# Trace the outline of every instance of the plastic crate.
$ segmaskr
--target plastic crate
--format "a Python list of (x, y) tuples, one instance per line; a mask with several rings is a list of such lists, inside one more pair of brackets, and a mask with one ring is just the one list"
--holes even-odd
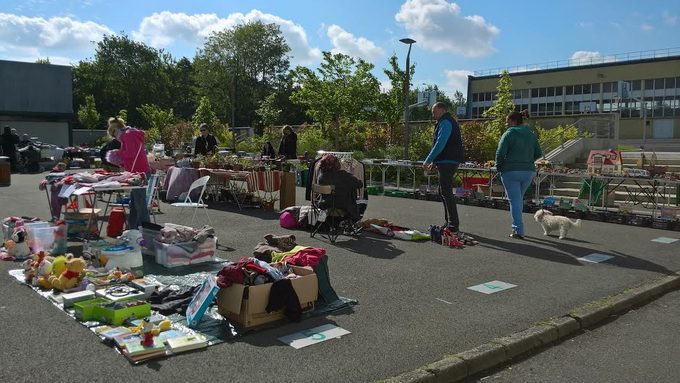
[(407, 198), (408, 196), (408, 192), (400, 190), (392, 189), (387, 189), (385, 190), (384, 191), (384, 195), (387, 196), (395, 197), (400, 198)]
[(366, 187), (367, 193), (370, 195), (378, 195), (384, 192), (384, 190), (383, 186), (377, 185), (371, 185)]
[[(196, 247), (195, 243), (190, 242), (186, 243), (168, 244), (154, 239), (155, 259), (158, 264), (169, 268), (197, 264), (207, 262), (214, 261), (215, 254), (217, 246), (217, 237), (207, 239)], [(191, 251), (187, 250), (195, 246), (195, 250)]]

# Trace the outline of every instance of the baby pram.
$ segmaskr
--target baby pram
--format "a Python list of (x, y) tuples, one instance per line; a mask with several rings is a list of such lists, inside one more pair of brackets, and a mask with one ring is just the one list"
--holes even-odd
[(23, 173), (36, 173), (40, 172), (41, 150), (37, 147), (31, 143), (19, 149), (18, 150), (20, 161), (19, 166)]
[[(365, 169), (363, 164), (352, 157), (352, 152), (326, 152), (320, 151), (314, 161), (310, 163), (309, 170), (310, 171), (306, 187), (306, 199), (312, 202), (313, 209), (312, 213), (314, 218), (311, 221), (313, 225), (312, 236), (322, 230), (326, 232), (330, 241), (333, 243), (339, 234), (357, 235), (359, 232), (357, 222), (361, 221), (366, 210), (368, 201), (368, 194), (365, 185)], [(323, 196), (319, 193), (327, 194), (330, 190), (323, 191), (318, 185), (320, 159), (325, 154), (332, 154), (339, 158), (341, 163), (341, 169), (347, 171), (363, 182), (365, 186), (356, 190), (356, 199), (358, 214), (358, 218), (349, 216), (346, 212), (337, 211), (321, 204)]]

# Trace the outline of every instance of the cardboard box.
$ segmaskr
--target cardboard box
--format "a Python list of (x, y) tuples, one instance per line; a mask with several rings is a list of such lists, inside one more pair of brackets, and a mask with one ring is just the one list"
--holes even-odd
[[(227, 288), (223, 288), (219, 290), (216, 297), (219, 313), (226, 318), (245, 327), (252, 327), (279, 320), (285, 317), (282, 310), (266, 313), (272, 283), (260, 285), (248, 286), (240, 284), (235, 284)], [(303, 311), (313, 310), (318, 294), (318, 283), (316, 275), (310, 267), (291, 266), (294, 273), (301, 277), (292, 280), (292, 285), (298, 296)]]
[(83, 236), (87, 236), (95, 234), (98, 234), (98, 215), (96, 214), (85, 213), (65, 212), (64, 215), (64, 220), (67, 224), (67, 235), (69, 238)]

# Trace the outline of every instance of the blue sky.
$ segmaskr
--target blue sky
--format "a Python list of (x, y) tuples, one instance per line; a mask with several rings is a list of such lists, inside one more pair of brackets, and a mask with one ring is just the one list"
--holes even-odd
[(292, 50), (292, 64), (314, 67), (319, 63), (322, 51), (336, 51), (364, 58), (376, 66), (375, 74), (381, 81), (387, 82), (382, 70), (394, 52), (403, 66), (407, 47), (398, 40), (411, 36), (415, 41), (410, 60), (417, 65), (412, 85), (437, 84), (449, 94), (458, 89), (465, 92), (467, 74), (480, 70), (574, 59), (605, 59), (613, 54), (680, 47), (680, 5), (679, 1), (589, 0), (529, 0), (525, 1), (475, 0), (453, 2), (445, 0), (220, 0), (136, 0), (3, 0), (0, 4), (0, 60), (32, 61), (49, 56), (52, 63), (67, 64), (93, 57), (94, 43), (104, 35), (124, 32), (136, 40), (170, 52), (175, 57), (193, 57), (205, 37), (214, 31), (251, 20), (278, 23)]

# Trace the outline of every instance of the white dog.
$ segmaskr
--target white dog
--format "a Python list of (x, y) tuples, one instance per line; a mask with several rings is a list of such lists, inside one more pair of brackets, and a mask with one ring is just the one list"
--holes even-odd
[(554, 216), (549, 210), (541, 209), (535, 213), (534, 218), (542, 227), (544, 231), (544, 235), (548, 235), (552, 231), (559, 229), (559, 239), (564, 239), (569, 231), (572, 227), (581, 227), (581, 219), (573, 221), (564, 216)]

